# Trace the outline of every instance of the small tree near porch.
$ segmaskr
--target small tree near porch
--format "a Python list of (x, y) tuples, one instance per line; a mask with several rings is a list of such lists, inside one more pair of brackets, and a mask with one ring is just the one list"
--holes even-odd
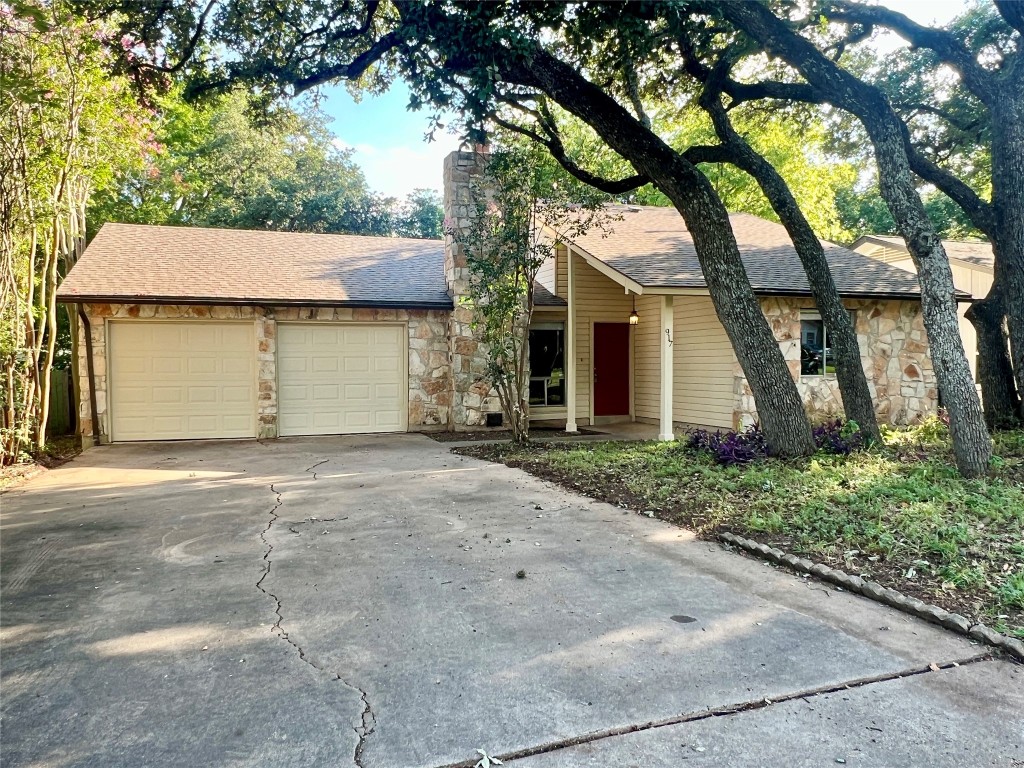
[(525, 442), (529, 439), (529, 329), (534, 309), (533, 287), (542, 265), (553, 256), (560, 241), (573, 239), (594, 226), (603, 226), (609, 218), (602, 208), (607, 196), (554, 172), (534, 147), (514, 143), (488, 155), (484, 173), (473, 185), (473, 215), (468, 228), (451, 229), (453, 237), (463, 246), (470, 275), (468, 296), (464, 300), (474, 309), (476, 335), (487, 351), (488, 372), (515, 442)]

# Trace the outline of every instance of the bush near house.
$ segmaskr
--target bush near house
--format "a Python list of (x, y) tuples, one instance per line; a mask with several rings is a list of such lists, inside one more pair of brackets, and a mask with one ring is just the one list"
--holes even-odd
[(460, 453), (505, 463), (598, 499), (640, 511), (653, 511), (657, 517), (708, 537), (727, 530), (872, 580), (985, 622), (1005, 632), (1024, 637), (1024, 432), (1006, 432), (995, 435), (995, 458), (990, 476), (969, 481), (958, 475), (951, 457), (947, 427), (937, 418), (912, 429), (886, 432), (885, 445), (868, 450), (846, 450), (853, 431), (840, 424), (825, 425), (818, 438), (823, 450), (809, 460), (781, 460), (748, 456), (759, 451), (756, 432), (728, 435), (697, 433), (677, 443), (619, 442), (528, 445), (486, 445), (460, 449)]

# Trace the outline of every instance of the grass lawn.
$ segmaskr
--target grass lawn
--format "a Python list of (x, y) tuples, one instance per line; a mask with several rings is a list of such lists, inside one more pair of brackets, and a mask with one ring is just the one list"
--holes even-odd
[(797, 461), (766, 459), (743, 466), (720, 466), (707, 454), (691, 451), (681, 442), (535, 444), (524, 447), (496, 443), (458, 449), (459, 453), (508, 464), (595, 498), (640, 511), (653, 511), (657, 517), (708, 536), (727, 530), (872, 580), (986, 623), (1006, 633), (1024, 638), (1024, 431), (997, 434), (992, 476), (981, 480), (965, 480), (957, 474), (944, 438), (908, 432), (889, 434), (886, 447), (841, 456), (825, 454)]

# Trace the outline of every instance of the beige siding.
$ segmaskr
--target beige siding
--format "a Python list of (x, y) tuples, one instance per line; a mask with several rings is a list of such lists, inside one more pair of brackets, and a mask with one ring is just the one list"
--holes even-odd
[(546, 260), (538, 271), (536, 281), (553, 293), (556, 293), (556, 275), (555, 258), (553, 257)]
[(633, 330), (634, 356), (634, 410), (636, 418), (658, 421), (660, 414), (660, 319), (661, 296), (644, 295), (637, 299), (637, 311), (641, 320)]
[(576, 318), (576, 353), (577, 371), (576, 394), (576, 414), (578, 420), (590, 420), (591, 414), (592, 371), (591, 358), (592, 327), (595, 322), (628, 322), (628, 317), (632, 309), (632, 301), (623, 288), (591, 267), (580, 257), (574, 254), (573, 259)]
[(732, 429), (735, 400), (734, 393), (734, 371), (735, 359), (729, 339), (714, 310), (710, 297), (702, 296), (676, 296), (674, 300), (674, 388), (673, 417), (675, 422)]

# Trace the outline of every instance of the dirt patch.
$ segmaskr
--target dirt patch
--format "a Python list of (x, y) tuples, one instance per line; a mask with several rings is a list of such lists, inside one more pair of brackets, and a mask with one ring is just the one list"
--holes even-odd
[(18, 487), (48, 470), (59, 466), (69, 461), (82, 452), (75, 437), (61, 437), (48, 444), (44, 452), (39, 455), (34, 461), (16, 464), (0, 468), (0, 494)]

